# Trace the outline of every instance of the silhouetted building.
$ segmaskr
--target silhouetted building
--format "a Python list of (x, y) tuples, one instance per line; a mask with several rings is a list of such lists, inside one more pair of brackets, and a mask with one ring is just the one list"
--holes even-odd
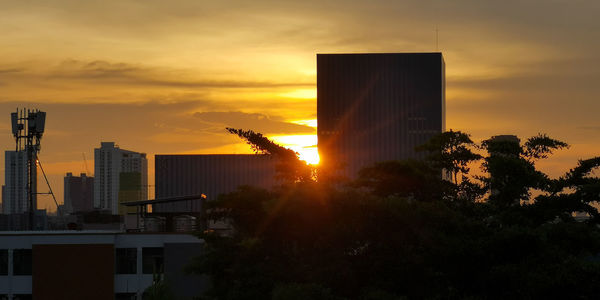
[(206, 277), (186, 274), (184, 269), (194, 257), (201, 253), (204, 241), (187, 234), (137, 234), (109, 231), (49, 231), (43, 232), (0, 232), (0, 299), (141, 299), (145, 290), (152, 285), (154, 279), (158, 277), (162, 278), (173, 294), (173, 299), (192, 299), (201, 295), (207, 288), (209, 283)]
[[(23, 231), (30, 230), (29, 225), (29, 221), (30, 217), (29, 212), (25, 212), (21, 213), (5, 214), (0, 215), (0, 231)], [(34, 211), (34, 225), (33, 230), (48, 230), (48, 218), (47, 213), (45, 209), (39, 209)]]
[(333, 168), (343, 167), (343, 174), (353, 178), (360, 169), (380, 161), (423, 158), (424, 154), (416, 152), (414, 148), (426, 142), (435, 135), (445, 131), (445, 64), (441, 53), (388, 53), (383, 54), (317, 54), (317, 95), (318, 147), (322, 166)]
[(68, 172), (64, 178), (64, 209), (66, 213), (88, 212), (93, 210), (94, 182), (94, 177), (88, 177), (85, 173), (81, 173), (79, 177), (71, 175), (73, 174)]
[[(28, 179), (27, 169), (27, 152), (23, 150), (24, 151), (5, 151), (5, 184), (3, 188), (2, 197), (3, 206), (2, 207), (4, 214), (18, 214), (30, 211), (29, 210), (28, 191), (27, 183)], [(34, 208), (37, 208), (37, 197), (35, 193), (37, 192), (37, 180), (33, 181), (32, 188), (34, 203)], [(33, 179), (36, 178), (37, 171), (35, 168), (31, 171), (35, 172)]]
[[(102, 142), (101, 147), (94, 150), (95, 164), (94, 195), (94, 208), (98, 209), (109, 210), (114, 214), (124, 214), (126, 210), (118, 203), (130, 201), (147, 200), (147, 161), (146, 154), (121, 149), (112, 142)], [(127, 184), (121, 185), (121, 177), (122, 175)], [(138, 181), (132, 182), (134, 176)], [(133, 175), (130, 173), (136, 173), (139, 175)], [(121, 194), (122, 198), (118, 198)]]
[[(214, 155), (155, 155), (155, 184), (156, 199), (160, 199), (204, 194), (208, 200), (216, 199), (218, 195), (235, 191), (239, 185), (248, 185), (269, 188), (276, 184), (275, 175), (275, 169), (276, 159), (266, 155), (238, 154), (218, 154)], [(200, 198), (196, 203), (177, 203), (157, 204), (153, 206), (156, 212), (175, 212), (200, 211)]]

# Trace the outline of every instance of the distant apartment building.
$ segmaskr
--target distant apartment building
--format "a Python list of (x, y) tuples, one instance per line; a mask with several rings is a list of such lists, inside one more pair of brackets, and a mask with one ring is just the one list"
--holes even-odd
[(445, 131), (445, 64), (441, 53), (383, 53), (379, 54), (317, 54), (317, 97), (318, 147), (322, 166), (340, 170), (342, 174), (351, 178), (356, 176), (360, 169), (380, 161), (422, 158), (424, 154), (415, 152), (415, 147), (427, 142), (433, 136)]
[[(27, 182), (28, 175), (27, 172), (27, 151), (5, 151), (5, 183), (2, 194), (2, 204), (3, 214), (21, 214), (29, 211), (28, 191)], [(37, 208), (37, 180), (32, 185), (32, 190), (34, 202), (34, 208)], [(37, 170), (34, 168), (34, 178), (36, 178)]]
[(133, 201), (146, 200), (148, 196), (147, 167), (147, 161), (146, 154), (127, 150), (121, 149), (112, 142), (102, 142), (101, 147), (94, 150), (95, 163), (94, 194), (94, 208), (104, 210), (109, 210), (113, 214), (126, 214), (125, 208), (118, 203)]
[[(276, 159), (268, 155), (236, 154), (223, 154), (207, 155), (200, 154), (196, 155), (155, 155), (155, 187), (156, 199), (160, 199), (204, 194), (209, 201), (215, 199), (221, 194), (232, 192), (242, 185), (247, 185), (265, 188), (270, 188), (276, 184), (275, 171)], [(176, 204), (154, 205), (156, 212), (183, 211), (191, 209), (187, 207), (179, 207), (175, 205), (190, 205), (186, 204)], [(200, 205), (192, 205), (191, 210), (196, 211), (200, 210)]]
[(196, 299), (209, 287), (207, 277), (185, 274), (184, 269), (194, 257), (201, 253), (204, 241), (188, 234), (168, 233), (146, 233), (140, 234), (111, 231), (47, 231), (45, 232), (0, 232), (0, 299), (60, 299), (64, 300), (95, 299), (114, 299), (118, 300), (145, 299), (144, 292), (157, 278), (161, 278), (168, 287), (174, 299)]
[(67, 173), (64, 179), (64, 203), (63, 207), (66, 213), (76, 213), (92, 211), (94, 207), (93, 203), (94, 189), (94, 177), (87, 176), (86, 173), (81, 173), (80, 176), (73, 176), (72, 173)]

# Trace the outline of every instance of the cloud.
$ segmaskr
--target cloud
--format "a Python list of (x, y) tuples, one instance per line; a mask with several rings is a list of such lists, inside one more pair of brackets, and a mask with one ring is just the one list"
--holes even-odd
[(182, 75), (190, 72), (186, 70), (180, 70), (165, 68), (152, 68), (120, 62), (116, 63), (100, 60), (87, 62), (75, 60), (68, 60), (63, 62), (46, 76), (50, 79), (54, 80), (58, 79), (73, 80), (87, 80), (92, 82), (97, 85), (102, 84), (115, 84), (134, 85), (154, 87), (175, 87), (198, 88), (268, 88), (291, 87), (310, 87), (315, 84), (311, 82), (293, 82), (259, 81), (221, 80), (213, 80), (207, 79), (203, 80), (185, 79)]
[[(103, 139), (115, 140), (125, 148), (156, 153), (191, 151), (225, 151), (238, 141), (222, 129), (226, 126), (243, 127), (250, 125), (263, 132), (302, 133), (313, 129), (297, 127), (286, 120), (315, 118), (316, 104), (313, 99), (288, 99), (281, 95), (300, 88), (312, 88), (315, 84), (315, 53), (435, 51), (435, 28), (439, 28), (439, 48), (444, 52), (447, 75), (447, 127), (461, 129), (486, 138), (494, 134), (513, 133), (528, 137), (540, 131), (570, 141), (600, 141), (600, 131), (595, 129), (596, 112), (600, 109), (600, 63), (596, 54), (600, 41), (594, 38), (600, 27), (597, 17), (600, 2), (582, 0), (482, 1), (478, 0), (334, 1), (211, 1), (177, 0), (171, 1), (34, 0), (30, 1), (3, 1), (0, 13), (0, 27), (5, 29), (0, 40), (0, 110), (9, 111), (27, 104), (48, 111), (48, 134), (44, 137), (42, 155), (53, 161), (75, 161), (83, 150), (89, 152)], [(0, 142), (8, 149), (13, 147), (10, 137)], [(10, 132), (0, 129), (8, 137)]]
[(251, 130), (265, 134), (310, 134), (315, 133), (315, 129), (309, 126), (285, 122), (282, 117), (274, 116), (268, 116), (264, 114), (256, 113), (246, 113), (237, 111), (223, 112), (212, 111), (212, 112), (195, 112), (193, 116), (205, 122), (216, 124), (220, 124), (224, 127), (243, 128), (241, 129)]
[(596, 131), (600, 131), (600, 126), (578, 126), (577, 129), (584, 130)]
[(8, 69), (0, 69), (0, 75), (2, 74), (15, 73), (19, 73), (24, 71), (24, 69), (16, 68), (10, 68)]

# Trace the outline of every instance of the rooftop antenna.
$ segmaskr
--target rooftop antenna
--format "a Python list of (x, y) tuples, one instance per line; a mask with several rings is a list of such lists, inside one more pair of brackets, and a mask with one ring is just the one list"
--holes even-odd
[(27, 157), (27, 185), (29, 224), (29, 230), (35, 230), (35, 211), (37, 208), (37, 157), (41, 147), (40, 142), (44, 132), (46, 113), (35, 109), (17, 109), (16, 112), (11, 113), (11, 118), (12, 132), (16, 142), (16, 152), (25, 152)]
[(439, 32), (437, 24), (436, 23), (435, 30), (435, 40), (436, 48), (436, 52), (439, 52), (438, 42), (439, 36)]

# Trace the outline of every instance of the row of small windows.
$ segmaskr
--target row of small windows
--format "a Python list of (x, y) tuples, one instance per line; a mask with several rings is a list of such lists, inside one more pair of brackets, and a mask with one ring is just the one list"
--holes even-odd
[(9, 298), (9, 295), (4, 294), (0, 294), (0, 300), (30, 300), (32, 299), (32, 295), (30, 294), (13, 294), (12, 298)]
[[(142, 274), (162, 274), (164, 271), (164, 249), (160, 247), (147, 247), (142, 249)], [(115, 274), (137, 274), (137, 248), (115, 248)], [(14, 249), (13, 254), (12, 275), (19, 276), (32, 276), (32, 249)], [(0, 276), (7, 276), (9, 273), (9, 260), (8, 249), (0, 249)]]
[(320, 133), (323, 135), (335, 135), (340, 134), (340, 131), (321, 131)]
[[(32, 249), (13, 249), (13, 266), (12, 275), (31, 275), (32, 269)], [(4, 276), (8, 275), (9, 266), (8, 261), (8, 249), (0, 249), (0, 275)]]
[[(149, 247), (147, 248), (142, 248), (142, 274), (160, 274), (164, 272), (164, 249), (159, 247)], [(137, 274), (137, 248), (117, 248), (115, 255), (115, 274)]]

